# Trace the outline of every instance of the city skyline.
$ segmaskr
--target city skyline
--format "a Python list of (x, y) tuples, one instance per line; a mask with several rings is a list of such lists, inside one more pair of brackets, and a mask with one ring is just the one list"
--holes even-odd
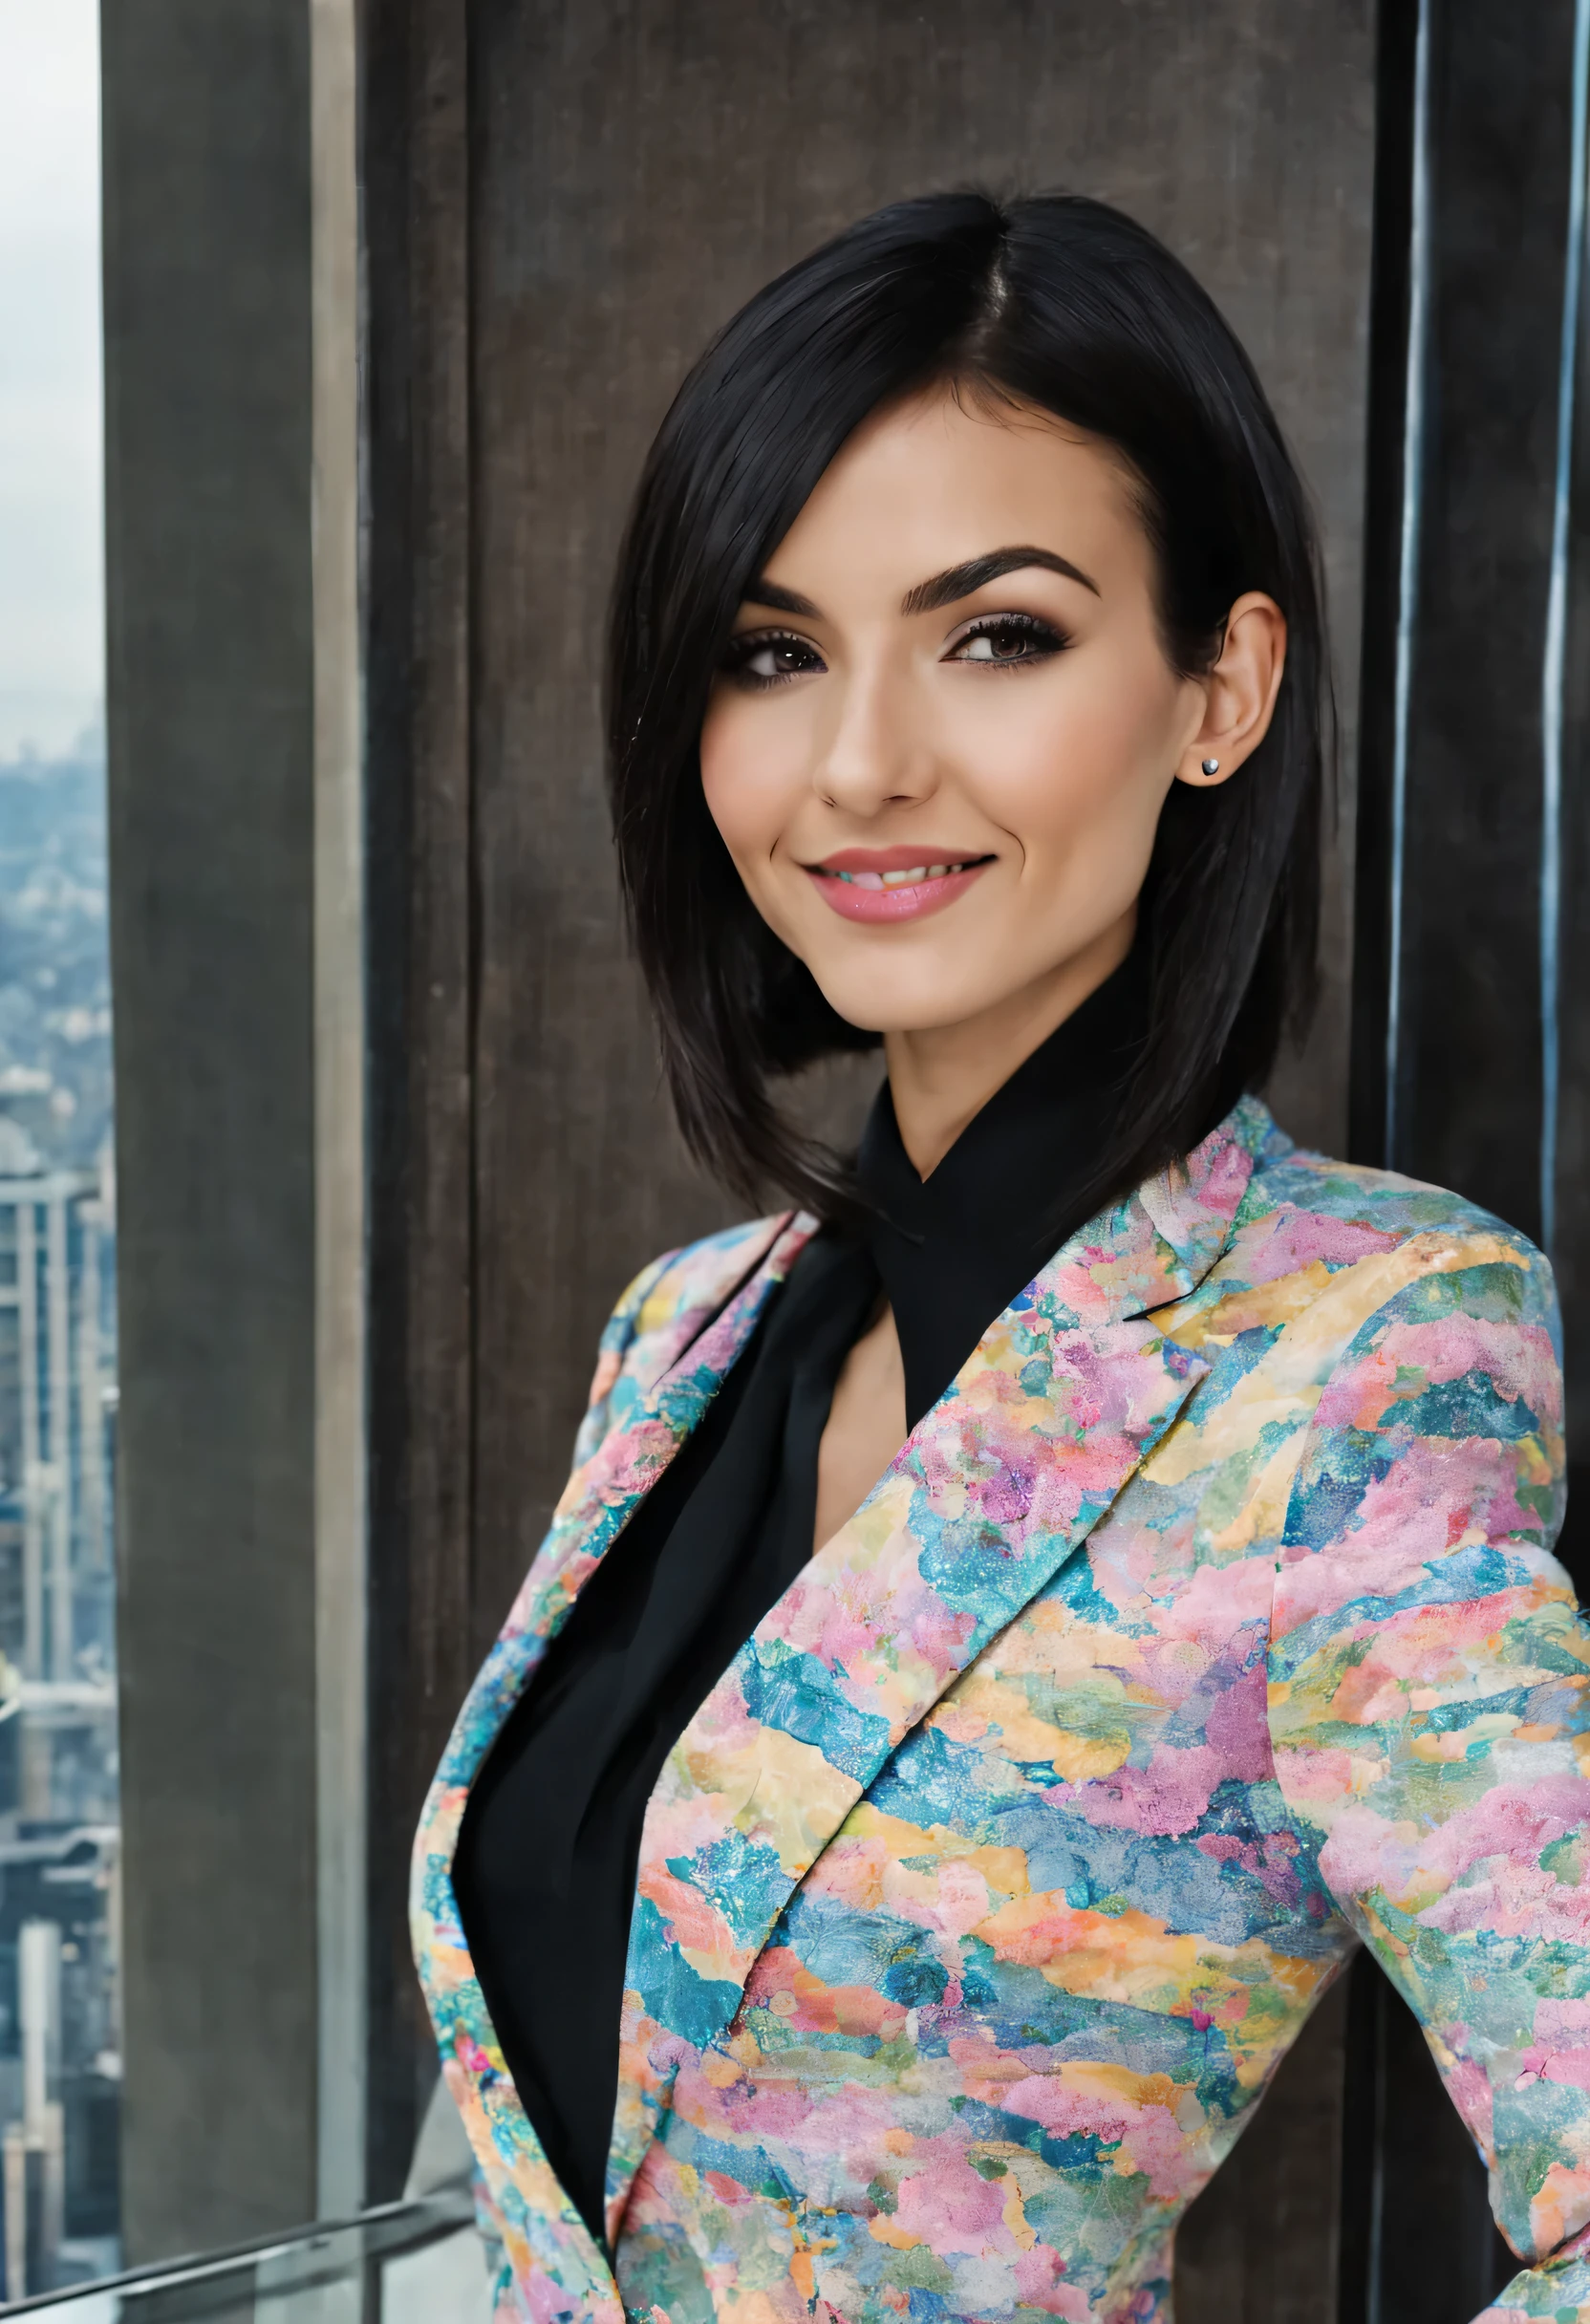
[(119, 1799), (115, 1677), (114, 1474), (117, 1410), (114, 1180), (103, 735), (103, 512), (97, 0), (0, 0), (0, 2298), (8, 2302), (114, 2269), (118, 2255), (119, 1986)]
[(0, 2296), (11, 2301), (117, 2265), (117, 2149), (119, 2110), (118, 1784), (115, 1680), (114, 1482), (116, 1422), (115, 1208), (102, 745), (91, 735), (76, 751), (0, 766)]

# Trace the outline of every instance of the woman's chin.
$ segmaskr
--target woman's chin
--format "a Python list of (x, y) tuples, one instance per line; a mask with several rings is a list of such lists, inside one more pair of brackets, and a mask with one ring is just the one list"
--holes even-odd
[(884, 1037), (930, 1032), (951, 1027), (998, 1008), (1005, 995), (1002, 988), (991, 990), (984, 979), (948, 977), (939, 982), (922, 978), (918, 963), (911, 975), (898, 980), (875, 971), (827, 979), (817, 974), (816, 980), (834, 1012), (860, 1031)]

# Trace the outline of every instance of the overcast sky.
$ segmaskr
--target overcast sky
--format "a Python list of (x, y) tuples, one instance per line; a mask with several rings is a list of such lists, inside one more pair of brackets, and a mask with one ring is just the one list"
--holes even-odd
[(102, 492), (98, 175), (97, 0), (0, 0), (0, 759), (12, 757), (29, 742), (47, 752), (70, 742), (97, 714), (102, 693)]

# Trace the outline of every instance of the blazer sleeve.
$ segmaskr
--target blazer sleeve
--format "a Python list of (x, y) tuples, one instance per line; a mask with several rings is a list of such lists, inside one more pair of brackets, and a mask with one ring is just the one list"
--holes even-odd
[(1278, 1565), (1270, 1663), (1270, 1725), (1279, 1787), (1334, 1898), (1419, 2017), (1446, 2085), (1488, 2165), (1493, 2213), (1525, 2268), (1485, 2313), (1487, 2323), (1590, 2324), (1590, 1644), (1568, 1577), (1551, 1553), (1564, 1504), (1559, 1330), (1549, 1267), (1528, 1243), (1502, 1232), (1446, 1254), (1366, 1321), (1325, 1383), (1302, 1450)]

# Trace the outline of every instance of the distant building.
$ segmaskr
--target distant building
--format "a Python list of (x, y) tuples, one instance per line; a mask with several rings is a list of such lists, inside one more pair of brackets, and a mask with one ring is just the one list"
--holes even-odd
[(114, 2265), (119, 2057), (118, 1810), (114, 1663), (115, 1202), (109, 1157), (97, 1172), (47, 1168), (22, 1126), (0, 1114), (0, 2222), (5, 2298), (11, 2301)]

